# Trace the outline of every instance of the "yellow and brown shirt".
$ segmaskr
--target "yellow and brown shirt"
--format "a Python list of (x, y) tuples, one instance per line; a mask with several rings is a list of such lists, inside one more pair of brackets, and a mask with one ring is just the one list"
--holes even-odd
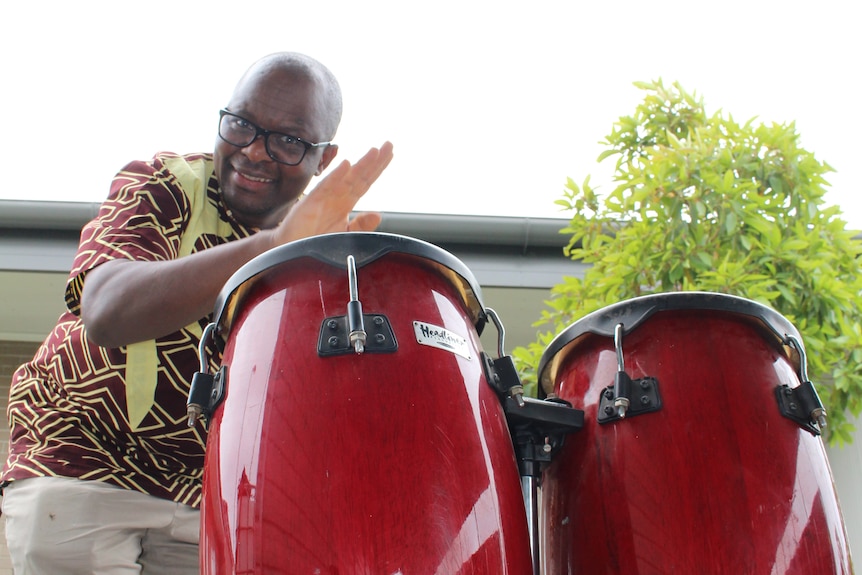
[(85, 226), (66, 288), (66, 310), (31, 362), (21, 366), (13, 376), (8, 411), (11, 430), (9, 456), (2, 474), (3, 481), (42, 476), (60, 476), (102, 481), (197, 507), (199, 503), (206, 431), (201, 424), (190, 430), (186, 424), (186, 401), (191, 377), (199, 368), (197, 345), (209, 317), (159, 339), (116, 348), (102, 348), (90, 342), (80, 318), (80, 299), (87, 272), (105, 261), (120, 259), (157, 261), (173, 259), (249, 235), (253, 231), (235, 222), (222, 202), (210, 154), (180, 155), (162, 152), (148, 162), (132, 162), (114, 178), (108, 199), (103, 203), (96, 218)]

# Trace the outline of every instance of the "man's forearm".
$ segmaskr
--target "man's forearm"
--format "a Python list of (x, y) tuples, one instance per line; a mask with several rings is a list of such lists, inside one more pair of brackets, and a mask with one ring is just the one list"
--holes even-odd
[(90, 271), (86, 277), (81, 306), (81, 314), (90, 340), (104, 347), (117, 347), (167, 335), (206, 316), (211, 313), (219, 292), (231, 275), (245, 263), (272, 247), (268, 232), (262, 232), (253, 236), (205, 250), (175, 260), (163, 261), (144, 261), (116, 260), (105, 263)]

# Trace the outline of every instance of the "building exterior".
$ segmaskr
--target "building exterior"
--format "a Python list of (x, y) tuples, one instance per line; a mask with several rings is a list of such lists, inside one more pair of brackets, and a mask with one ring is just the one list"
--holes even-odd
[[(438, 245), (454, 255), (468, 267), (481, 287), (483, 305), (496, 311), (505, 330), (505, 351), (535, 340), (535, 329), (531, 324), (539, 318), (550, 289), (564, 277), (582, 274), (585, 266), (567, 259), (561, 251), (568, 238), (560, 233), (567, 220), (415, 214), (385, 214), (380, 231), (413, 237)], [(87, 203), (0, 201), (0, 404), (5, 410), (11, 373), (30, 358), (62, 310), (66, 276), (74, 255), (81, 226), (95, 215), (99, 205)], [(858, 479), (862, 470), (862, 437), (861, 433), (855, 444), (841, 449), (827, 449), (852, 548), (862, 549), (862, 493)], [(482, 335), (483, 345), (489, 352), (498, 348), (498, 334), (492, 325)], [(4, 424), (0, 428), (0, 456), (5, 457), (8, 444), (8, 430)], [(11, 573), (3, 543), (0, 547), (0, 575)]]

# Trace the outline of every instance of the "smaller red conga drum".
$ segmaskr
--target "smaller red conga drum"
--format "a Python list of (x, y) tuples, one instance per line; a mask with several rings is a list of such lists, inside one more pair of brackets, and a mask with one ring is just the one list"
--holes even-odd
[(602, 308), (567, 327), (546, 349), (538, 369), (542, 389), (585, 411), (584, 429), (570, 437), (542, 477), (541, 533), (544, 574), (686, 574), (781, 575), (847, 574), (852, 572), (846, 536), (820, 432), (822, 409), (812, 384), (807, 380), (803, 342), (796, 328), (775, 310), (746, 299), (715, 293), (685, 292), (645, 296)]
[(497, 393), (486, 383), (478, 334), (486, 319), (478, 285), (464, 264), (440, 248), (415, 239), (381, 233), (343, 233), (305, 239), (269, 251), (240, 269), (223, 289), (215, 309), (216, 341), (223, 352), (214, 392), (224, 398), (212, 412), (205, 464), (201, 544), (203, 574), (305, 574), (309, 575), (524, 574), (532, 570), (524, 503), (512, 443)]

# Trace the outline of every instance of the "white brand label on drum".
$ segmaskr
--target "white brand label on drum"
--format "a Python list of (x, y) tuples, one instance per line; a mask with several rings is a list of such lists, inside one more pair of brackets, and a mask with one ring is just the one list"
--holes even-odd
[(471, 358), (470, 350), (466, 339), (447, 330), (441, 327), (414, 320), (413, 324), (416, 337), (418, 343), (424, 345), (449, 351), (459, 355), (467, 359)]

